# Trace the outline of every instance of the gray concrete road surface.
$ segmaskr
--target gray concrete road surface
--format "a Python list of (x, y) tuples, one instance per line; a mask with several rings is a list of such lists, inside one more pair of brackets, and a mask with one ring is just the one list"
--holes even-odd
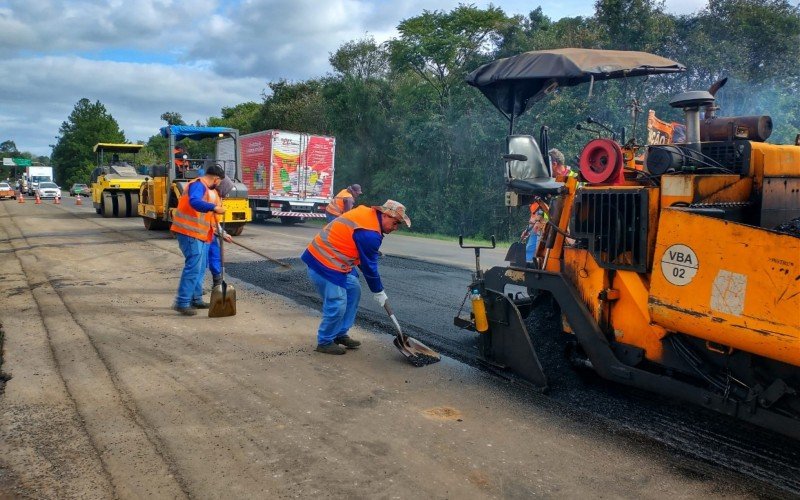
[[(6, 337), (4, 370), (13, 375), (0, 399), (0, 497), (47, 498), (273, 498), (300, 497), (363, 498), (528, 498), (535, 497), (691, 498), (750, 497), (757, 494), (745, 482), (722, 471), (701, 475), (659, 448), (616, 434), (590, 420), (575, 420), (546, 398), (525, 398), (490, 375), (448, 358), (421, 370), (406, 364), (384, 336), (358, 326), (352, 334), (365, 345), (340, 357), (313, 353), (313, 335), (320, 315), (316, 310), (244, 284), (238, 292), (237, 315), (229, 318), (183, 317), (169, 309), (182, 263), (175, 241), (163, 232), (146, 232), (138, 219), (102, 219), (88, 206), (76, 207), (70, 199), (62, 205), (0, 202), (0, 317)], [(261, 243), (266, 251), (291, 254), (289, 244), (273, 235)], [(235, 248), (229, 253), (233, 261), (250, 259)], [(254, 241), (263, 232), (256, 227), (244, 230)]]

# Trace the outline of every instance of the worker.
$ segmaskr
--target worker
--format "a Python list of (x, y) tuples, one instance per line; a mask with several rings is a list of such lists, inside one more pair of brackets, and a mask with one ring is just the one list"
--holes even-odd
[(185, 146), (182, 144), (176, 144), (174, 151), (174, 161), (176, 168), (176, 177), (183, 177), (184, 173), (189, 167), (190, 163), (188, 159), (188, 153)]
[(380, 207), (362, 205), (350, 210), (326, 225), (323, 229), (311, 242), (301, 257), (308, 267), (308, 275), (322, 299), (322, 320), (317, 332), (317, 344), (316, 351), (327, 354), (345, 354), (345, 348), (356, 349), (361, 343), (347, 335), (354, 322), (361, 294), (361, 287), (355, 266), (359, 267), (378, 304), (382, 307), (386, 304), (387, 299), (378, 270), (378, 252), (384, 236), (394, 231), (404, 222), (409, 228), (411, 224), (404, 205), (394, 200), (388, 200)]
[(563, 153), (557, 149), (553, 148), (548, 151), (550, 158), (553, 177), (558, 181), (563, 182), (569, 177), (576, 177), (577, 173), (565, 164), (565, 157)]
[(357, 197), (362, 194), (362, 190), (360, 184), (352, 184), (338, 193), (334, 199), (330, 202), (326, 208), (326, 218), (327, 222), (330, 222), (353, 208), (355, 205)]
[[(212, 287), (222, 283), (223, 278), (222, 273), (222, 262), (221, 251), (218, 238), (222, 237), (224, 241), (231, 243), (233, 241), (231, 236), (225, 231), (222, 225), (218, 225), (218, 229), (214, 234), (208, 250), (208, 268), (212, 275)], [(220, 182), (216, 189), (221, 199), (225, 198), (234, 187), (234, 183), (230, 178), (226, 176)]]
[(530, 204), (530, 216), (527, 227), (520, 236), (521, 241), (526, 243), (526, 262), (533, 262), (534, 260), (539, 239), (543, 232), (547, 221), (543, 208), (546, 210), (547, 206), (542, 201), (536, 200)]
[(190, 182), (179, 200), (173, 218), (171, 231), (175, 233), (180, 249), (184, 256), (185, 261), (173, 309), (187, 316), (196, 315), (196, 309), (208, 308), (209, 304), (202, 300), (202, 284), (207, 262), (209, 246), (217, 226), (217, 215), (223, 215), (225, 211), (216, 188), (225, 176), (224, 170), (217, 165), (213, 165), (206, 171), (205, 175)]

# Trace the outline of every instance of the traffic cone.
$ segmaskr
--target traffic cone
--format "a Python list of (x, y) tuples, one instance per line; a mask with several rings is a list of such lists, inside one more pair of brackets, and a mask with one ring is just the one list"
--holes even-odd
[(37, 193), (35, 197), (35, 204), (37, 204), (37, 205), (41, 204), (41, 200), (39, 194)]
[(61, 204), (60, 198), (61, 197), (57, 195), (54, 199), (54, 204)]
[(24, 196), (22, 192), (20, 192), (18, 199), (18, 203), (25, 203), (24, 198)]
[(82, 199), (80, 194), (77, 194), (77, 196), (75, 202), (76, 205), (82, 205)]

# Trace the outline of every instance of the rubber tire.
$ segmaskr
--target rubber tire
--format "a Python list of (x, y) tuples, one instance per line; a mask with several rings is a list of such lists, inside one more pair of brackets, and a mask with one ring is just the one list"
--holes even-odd
[(300, 222), (301, 218), (297, 217), (281, 216), (280, 221), (282, 225), (293, 225)]
[(243, 232), (244, 227), (245, 223), (235, 223), (231, 224), (225, 224), (225, 230), (232, 236), (240, 236)]
[(117, 212), (117, 206), (116, 197), (108, 193), (103, 193), (102, 198), (101, 204), (102, 216), (105, 218), (113, 218)]
[(115, 198), (117, 199), (117, 209), (115, 215), (117, 218), (128, 217), (130, 210), (129, 198), (126, 193), (122, 192), (116, 194)]
[(152, 219), (148, 217), (142, 217), (143, 223), (146, 230), (163, 230), (169, 228), (169, 224), (163, 220)]

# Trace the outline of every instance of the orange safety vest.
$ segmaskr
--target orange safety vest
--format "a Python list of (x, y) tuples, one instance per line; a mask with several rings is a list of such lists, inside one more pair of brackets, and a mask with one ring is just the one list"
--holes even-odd
[(195, 182), (201, 182), (206, 188), (204, 196), (204, 201), (218, 205), (220, 204), (220, 198), (215, 189), (209, 189), (203, 178), (198, 178), (189, 183), (183, 193), (178, 202), (178, 206), (174, 213), (173, 222), (170, 229), (174, 232), (179, 233), (210, 243), (213, 238), (213, 231), (217, 224), (216, 213), (212, 211), (204, 213), (196, 211), (191, 205), (189, 201), (189, 186)]
[(345, 188), (339, 192), (336, 196), (329, 204), (326, 208), (326, 211), (332, 215), (337, 217), (342, 215), (345, 211), (345, 205), (344, 198), (353, 198), (352, 194)]
[(354, 265), (360, 264), (359, 254), (353, 236), (355, 230), (360, 229), (374, 231), (382, 235), (382, 233), (376, 210), (366, 205), (361, 205), (347, 212), (324, 227), (322, 231), (312, 240), (307, 249), (321, 264), (333, 270), (349, 274)]
[(175, 158), (174, 162), (177, 168), (184, 168), (189, 166), (189, 161), (183, 158), (187, 151), (183, 151), (175, 147), (174, 152), (174, 158)]

